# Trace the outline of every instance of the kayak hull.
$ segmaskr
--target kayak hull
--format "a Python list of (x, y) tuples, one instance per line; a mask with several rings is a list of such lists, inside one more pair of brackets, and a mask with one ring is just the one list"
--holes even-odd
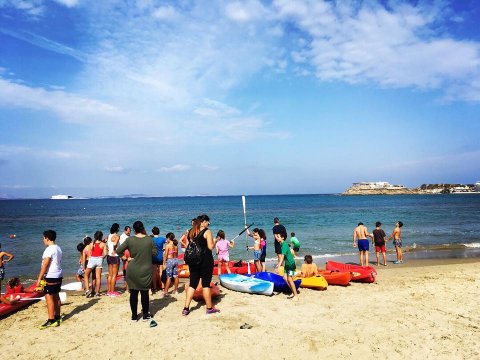
[(0, 304), (0, 318), (2, 318), (16, 312), (21, 309), (26, 307), (33, 303), (38, 301), (38, 298), (44, 296), (43, 290), (39, 292), (35, 290), (35, 283), (26, 289), (29, 292), (10, 294), (5, 297), (13, 296), (15, 298), (27, 299), (32, 298), (36, 298), (33, 300), (26, 300), (18, 301), (13, 304)]
[(318, 270), (318, 274), (323, 276), (329, 285), (342, 286), (349, 286), (351, 281), (352, 277), (351, 273), (348, 271), (342, 271), (322, 270)]
[(266, 281), (259, 279), (238, 274), (221, 274), (219, 277), (221, 285), (226, 288), (235, 291), (254, 294), (258, 294), (265, 295), (269, 296), (273, 294), (274, 286), (272, 282)]
[(348, 264), (331, 261), (327, 261), (326, 265), (326, 269), (334, 271), (338, 270), (339, 271), (349, 271), (352, 275), (351, 281), (357, 282), (368, 283), (374, 283), (377, 273), (374, 267), (370, 266), (361, 266), (352, 264)]
[[(195, 291), (193, 297), (194, 300), (198, 302), (203, 301), (205, 301), (203, 294), (203, 288), (201, 283), (200, 282)], [(212, 299), (217, 297), (220, 296), (220, 289), (217, 284), (216, 284), (212, 282), (210, 284), (211, 293), (211, 297)], [(189, 287), (189, 283), (188, 282), (185, 286), (185, 290), (187, 291)]]
[[(279, 292), (291, 292), (291, 290), (283, 276), (270, 272), (259, 272), (253, 275), (255, 278), (271, 282), (274, 284), (274, 291)], [(301, 282), (301, 280), (295, 280), (294, 283), (297, 290), (300, 286)]]
[(301, 281), (300, 286), (302, 288), (307, 288), (315, 290), (326, 290), (328, 286), (328, 283), (324, 277), (320, 275), (316, 276), (303, 278), (301, 277), (295, 277), (294, 280), (299, 280)]

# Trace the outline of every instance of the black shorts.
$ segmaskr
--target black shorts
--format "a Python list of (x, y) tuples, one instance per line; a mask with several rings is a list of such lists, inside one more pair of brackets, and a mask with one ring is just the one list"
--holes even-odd
[(301, 247), (293, 247), (294, 252), (299, 252), (300, 248)]
[(262, 251), (260, 258), (260, 262), (264, 263), (266, 259), (266, 251)]
[(207, 289), (210, 285), (212, 278), (214, 265), (213, 262), (210, 264), (202, 264), (199, 266), (189, 266), (190, 276), (190, 286), (196, 289), (201, 279), (202, 281), (202, 287)]
[(155, 265), (163, 265), (163, 259), (160, 260), (156, 258), (152, 258), (152, 264)]
[(107, 264), (110, 265), (120, 265), (120, 257), (118, 256), (109, 256), (108, 254), (107, 259)]
[(52, 295), (57, 294), (61, 291), (61, 287), (63, 278), (45, 278), (45, 280), (47, 284), (44, 288), (44, 293), (47, 294)]
[(276, 239), (274, 242), (275, 252), (276, 254), (280, 254), (282, 253), (281, 250), (281, 245)]

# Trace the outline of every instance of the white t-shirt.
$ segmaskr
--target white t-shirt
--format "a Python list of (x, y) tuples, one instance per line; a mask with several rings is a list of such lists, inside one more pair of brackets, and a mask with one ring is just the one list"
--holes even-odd
[(114, 243), (112, 241), (112, 237), (118, 234), (109, 234), (107, 242), (108, 251), (108, 255), (111, 256), (118, 256), (115, 251), (114, 247)]
[(130, 236), (126, 235), (124, 232), (120, 235), (119, 244), (120, 245)]
[(63, 274), (61, 266), (62, 258), (62, 250), (58, 245), (54, 244), (48, 246), (45, 250), (42, 256), (42, 260), (46, 258), (51, 258), (49, 266), (45, 275), (46, 278), (59, 278), (63, 277)]

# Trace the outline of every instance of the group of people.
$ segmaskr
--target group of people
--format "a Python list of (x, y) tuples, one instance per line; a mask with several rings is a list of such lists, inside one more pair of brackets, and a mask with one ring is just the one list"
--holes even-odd
[(382, 227), (382, 223), (377, 220), (375, 230), (371, 233), (369, 233), (367, 228), (361, 221), (354, 230), (352, 238), (353, 238), (353, 248), (358, 246), (360, 262), (361, 266), (369, 266), (369, 244), (368, 237), (372, 238), (372, 243), (375, 247), (376, 257), (376, 263), (378, 267), (380, 264), (380, 253), (382, 253), (383, 259), (383, 265), (387, 267), (386, 248), (386, 243), (392, 239), (396, 250), (397, 260), (392, 263), (397, 264), (403, 264), (403, 256), (401, 234), (401, 229), (403, 226), (403, 222), (399, 221), (395, 224), (395, 228), (392, 233), (388, 238)]
[[(141, 318), (145, 321), (153, 321), (152, 316), (149, 311), (149, 293), (161, 292), (161, 296), (169, 296), (169, 289), (173, 281), (174, 287), (173, 295), (178, 293), (178, 265), (179, 243), (173, 233), (167, 233), (165, 237), (161, 237), (159, 227), (154, 227), (148, 236), (142, 221), (136, 221), (132, 227), (125, 226), (123, 233), (119, 235), (120, 226), (116, 223), (112, 224), (109, 234), (105, 239), (101, 231), (95, 232), (92, 240), (88, 235), (78, 247), (80, 267), (77, 274), (83, 282), (87, 297), (99, 296), (104, 257), (108, 266), (107, 295), (114, 297), (120, 295), (115, 289), (119, 268), (123, 263), (123, 273), (130, 296), (131, 319), (136, 322)], [(213, 250), (218, 258), (218, 274), (222, 274), (222, 264), (229, 274), (229, 248), (235, 247), (235, 242), (227, 240), (223, 230), (219, 230), (215, 239), (209, 227), (211, 221), (205, 213), (191, 220), (191, 229), (184, 232), (179, 242), (185, 249), (185, 261), (189, 267), (189, 286), (185, 293), (185, 300), (182, 313), (185, 317), (191, 313), (190, 305), (196, 290), (201, 288), (206, 305), (206, 314), (214, 314), (221, 311), (212, 304), (211, 291), (211, 283), (214, 265)], [(59, 326), (61, 322), (60, 311), (61, 304), (59, 294), (63, 278), (62, 264), (62, 250), (56, 243), (56, 231), (47, 229), (43, 234), (43, 240), (46, 248), (42, 256), (42, 265), (37, 278), (36, 290), (45, 292), (48, 320), (40, 328)], [(298, 300), (298, 293), (292, 279), (297, 275), (295, 257), (300, 248), (300, 243), (292, 231), (289, 241), (286, 229), (276, 217), (272, 230), (277, 261), (276, 272), (283, 272), (285, 279), (291, 290), (290, 298)], [(353, 234), (353, 246), (358, 246), (360, 253), (360, 265), (368, 266), (369, 237), (375, 246), (378, 266), (380, 251), (386, 266), (385, 243), (392, 239), (397, 251), (397, 263), (403, 263), (401, 235), (402, 222), (398, 221), (394, 230), (388, 238), (381, 228), (382, 224), (377, 221), (375, 230), (371, 234), (363, 223), (359, 223)], [(251, 233), (246, 226), (247, 235), (253, 238), (253, 246), (247, 246), (247, 250), (253, 250), (255, 271), (265, 271), (266, 243), (267, 236), (263, 229), (255, 228)], [(306, 255), (301, 271), (301, 276), (308, 277), (318, 273), (310, 255)], [(0, 284), (4, 277), (3, 264), (13, 259), (13, 255), (0, 250)], [(187, 262), (187, 254), (196, 251), (196, 261)], [(140, 295), (142, 312), (138, 314), (138, 295)]]

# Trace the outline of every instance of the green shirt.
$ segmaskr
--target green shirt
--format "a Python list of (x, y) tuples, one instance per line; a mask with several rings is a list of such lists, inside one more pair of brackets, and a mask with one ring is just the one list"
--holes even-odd
[(284, 261), (284, 269), (287, 270), (293, 271), (297, 268), (296, 267), (295, 261), (288, 244), (286, 241), (283, 241), (281, 248), (281, 253), (285, 256)]
[(298, 239), (295, 237), (291, 237), (290, 241), (293, 246), (296, 247), (300, 247), (300, 243)]

